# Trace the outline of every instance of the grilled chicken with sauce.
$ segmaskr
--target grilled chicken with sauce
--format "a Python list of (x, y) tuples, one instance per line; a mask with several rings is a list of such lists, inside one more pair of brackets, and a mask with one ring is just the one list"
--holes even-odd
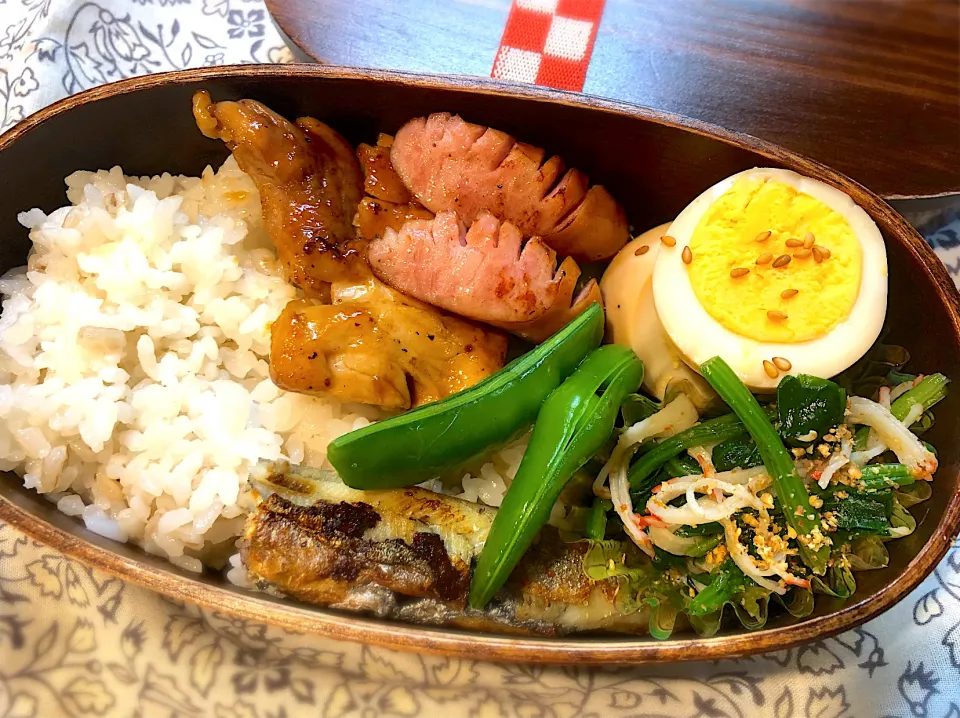
[(466, 122), (458, 116), (447, 113), (434, 113), (429, 116), (409, 120), (397, 133), (390, 148), (390, 161), (406, 187), (426, 208), (435, 213), (446, 210), (456, 211), (463, 222), (469, 225), (485, 211), (515, 225), (525, 237), (539, 236), (561, 256), (571, 256), (580, 261), (596, 261), (611, 258), (628, 241), (628, 229), (624, 211), (605, 188), (598, 186), (590, 187), (587, 177), (577, 169), (566, 169), (562, 159), (557, 155), (544, 162), (545, 150), (520, 142), (502, 131)]
[(364, 191), (372, 197), (397, 204), (403, 204), (413, 201), (413, 197), (392, 165), (390, 158), (390, 153), (394, 138), (390, 135), (380, 132), (376, 145), (371, 145), (364, 143), (358, 144), (357, 154), (364, 177)]
[(360, 202), (353, 221), (359, 238), (369, 240), (382, 237), (388, 227), (399, 231), (405, 222), (412, 219), (432, 219), (435, 215), (414, 199), (391, 164), (390, 151), (393, 141), (393, 136), (380, 133), (376, 147), (363, 143), (358, 146), (357, 153), (364, 176), (364, 189), (367, 194)]
[[(247, 521), (241, 554), (251, 580), (268, 592), (310, 603), (422, 623), (500, 632), (554, 635), (577, 631), (602, 630), (645, 633), (649, 616), (645, 609), (624, 616), (615, 601), (620, 587), (616, 578), (593, 581), (584, 576), (582, 565), (587, 543), (564, 543), (554, 528), (548, 526), (523, 559), (504, 588), (487, 608), (480, 610), (467, 607), (471, 564), (481, 551), (497, 510), (416, 487), (398, 490), (358, 491), (345, 487), (333, 473), (264, 462), (250, 476), (263, 501)], [(637, 550), (626, 544), (627, 562), (644, 561)]]
[(390, 227), (368, 244), (368, 259), (375, 274), (386, 283), (406, 294), (469, 318), (498, 326), (533, 341), (542, 341), (558, 330), (594, 302), (601, 302), (597, 282), (592, 279), (574, 299), (573, 294), (581, 270), (569, 256), (556, 270), (556, 253), (536, 236), (523, 244), (520, 231), (510, 222), (501, 222), (489, 213), (481, 213), (467, 230), (453, 211), (442, 211), (432, 220), (405, 221), (399, 232)]
[(362, 195), (363, 178), (351, 146), (335, 131), (310, 117), (292, 123), (258, 102), (251, 100), (213, 102), (208, 92), (200, 91), (193, 96), (193, 112), (199, 128), (205, 136), (224, 141), (242, 170), (254, 180), (260, 193), (264, 220), (289, 279), (309, 296), (327, 299), (331, 282), (351, 278), (364, 278), (368, 272), (352, 227), (352, 218)]
[(506, 337), (497, 332), (438, 311), (404, 296), (371, 277), (366, 283), (332, 284), (332, 304), (315, 304), (305, 301), (290, 302), (272, 326), (270, 367), (272, 380), (281, 388), (307, 394), (336, 396), (342, 400), (368, 403), (391, 409), (404, 409), (432, 402), (470, 386), (502, 368), (507, 348)]
[[(352, 147), (337, 132), (313, 118), (302, 118), (293, 124), (256, 101), (213, 102), (206, 91), (194, 95), (194, 116), (204, 135), (224, 140), (242, 169), (250, 175), (259, 188), (266, 226), (290, 279), (311, 299), (291, 303), (273, 325), (270, 368), (274, 383), (287, 390), (402, 410), (458, 392), (503, 367), (507, 339), (502, 333), (447, 314), (387, 287), (373, 276), (364, 256), (364, 243), (356, 238), (352, 221), (364, 188), (364, 176)], [(393, 190), (403, 185), (396, 178)]]
[(384, 236), (388, 228), (398, 232), (408, 220), (431, 220), (435, 216), (416, 202), (399, 204), (367, 196), (363, 198), (358, 206), (354, 221), (358, 238), (366, 241), (370, 241)]

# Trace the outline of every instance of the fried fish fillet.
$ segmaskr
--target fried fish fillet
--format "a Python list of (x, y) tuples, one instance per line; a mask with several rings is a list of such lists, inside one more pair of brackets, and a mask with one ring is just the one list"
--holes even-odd
[[(557, 531), (548, 525), (492, 603), (481, 611), (467, 605), (472, 562), (483, 549), (496, 509), (419, 488), (360, 492), (346, 487), (334, 473), (265, 462), (256, 469), (251, 478), (264, 499), (246, 523), (241, 556), (253, 582), (267, 591), (306, 602), (415, 622), (497, 632), (554, 635), (587, 630), (606, 630), (643, 634), (650, 616), (644, 609), (625, 615), (617, 608), (618, 580), (613, 578), (596, 581), (586, 578), (582, 565), (587, 543), (563, 541)], [(645, 560), (629, 546), (627, 561)]]

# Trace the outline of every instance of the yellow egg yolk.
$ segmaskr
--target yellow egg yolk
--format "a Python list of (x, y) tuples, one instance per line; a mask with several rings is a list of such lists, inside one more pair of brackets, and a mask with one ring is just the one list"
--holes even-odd
[[(827, 334), (850, 314), (859, 292), (863, 256), (859, 241), (844, 216), (813, 197), (776, 181), (742, 178), (710, 206), (695, 229), (689, 245), (692, 255), (688, 268), (692, 288), (704, 309), (718, 322), (730, 331), (758, 341), (791, 343), (811, 340)], [(818, 262), (813, 250), (795, 245), (811, 235), (822, 261)], [(821, 248), (830, 251), (826, 258)]]

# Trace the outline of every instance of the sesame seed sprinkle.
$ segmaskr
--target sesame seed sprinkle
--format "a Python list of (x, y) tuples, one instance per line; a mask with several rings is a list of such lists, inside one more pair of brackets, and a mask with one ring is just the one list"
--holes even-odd
[(773, 255), (768, 252), (763, 253), (757, 258), (756, 263), (758, 265), (765, 265), (770, 263), (773, 259)]
[(793, 248), (802, 247), (804, 243), (800, 240), (795, 238), (789, 238), (785, 243), (787, 247)]
[(787, 315), (779, 310), (769, 310), (767, 313), (767, 317), (773, 321), (782, 321), (787, 319)]
[(754, 241), (759, 242), (763, 242), (767, 240), (772, 236), (772, 232), (768, 230), (760, 233), (756, 236)]
[(647, 253), (650, 249), (649, 245), (644, 244), (637, 248), (635, 252), (635, 256), (641, 256)]
[(812, 232), (808, 232), (805, 236), (803, 242), (803, 247), (806, 249), (810, 249), (814, 246), (815, 242), (815, 236)]
[(799, 259), (803, 259), (807, 258), (811, 256), (811, 249), (801, 249), (794, 253), (792, 257)]
[(775, 268), (780, 268), (786, 266), (790, 263), (791, 259), (789, 255), (784, 254), (779, 256), (773, 261), (772, 266)]
[(665, 235), (661, 237), (661, 241), (665, 246), (670, 247), (674, 247), (676, 244), (676, 239), (669, 235)]
[(782, 291), (780, 295), (782, 299), (789, 299), (795, 296), (799, 293), (799, 290), (791, 288)]
[(684, 263), (689, 265), (692, 261), (693, 257), (692, 252), (689, 246), (685, 246), (683, 250), (681, 256)]
[(779, 374), (779, 370), (773, 363), (768, 360), (763, 360), (763, 367), (765, 372), (770, 379), (776, 378)]
[(731, 278), (737, 279), (747, 275), (750, 271), (748, 268), (739, 267), (731, 269), (730, 274)]
[(787, 359), (783, 357), (774, 357), (772, 361), (775, 366), (779, 369), (784, 372), (789, 371), (792, 367), (792, 363)]

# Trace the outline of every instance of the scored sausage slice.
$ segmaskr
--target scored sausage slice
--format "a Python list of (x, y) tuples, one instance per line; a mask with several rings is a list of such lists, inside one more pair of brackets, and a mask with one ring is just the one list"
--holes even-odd
[(442, 211), (432, 220), (418, 219), (406, 221), (399, 231), (388, 227), (381, 236), (369, 241), (367, 256), (375, 275), (382, 281), (403, 293), (468, 318), (492, 324), (534, 341), (544, 340), (600, 297), (596, 282), (592, 280), (575, 300), (573, 295), (580, 271), (574, 259), (568, 257), (556, 270), (556, 253), (535, 236), (524, 244), (520, 231), (509, 222), (501, 222), (489, 213), (482, 213), (467, 230), (454, 211)]
[(408, 190), (428, 209), (435, 212), (454, 209), (465, 223), (471, 223), (485, 211), (516, 226), (523, 236), (541, 236), (544, 242), (562, 253), (583, 261), (596, 261), (612, 257), (628, 240), (628, 230), (624, 211), (603, 186), (590, 187), (587, 177), (577, 169), (566, 169), (562, 159), (556, 155), (545, 162), (543, 149), (519, 142), (507, 133), (466, 122), (458, 116), (447, 113), (436, 113), (429, 116), (409, 120), (397, 133), (389, 150), (392, 165)]

